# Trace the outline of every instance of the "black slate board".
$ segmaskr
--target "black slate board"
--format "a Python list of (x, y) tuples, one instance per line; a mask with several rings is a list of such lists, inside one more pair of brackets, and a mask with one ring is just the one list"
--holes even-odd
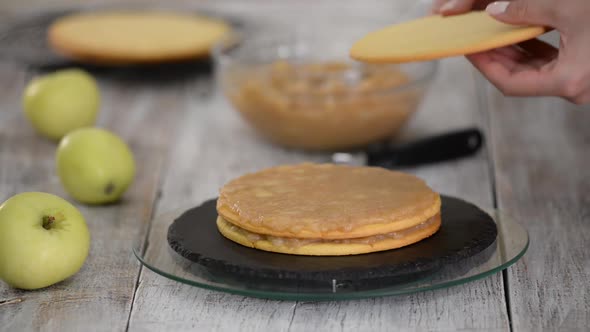
[(439, 231), (431, 237), (415, 244), (398, 249), (361, 255), (320, 257), (289, 255), (267, 252), (242, 246), (225, 238), (218, 232), (215, 221), (217, 216), (215, 205), (216, 200), (210, 200), (185, 212), (169, 226), (167, 239), (171, 248), (181, 256), (207, 268), (212, 273), (264, 279), (329, 281), (330, 280), (359, 280), (391, 278), (400, 278), (430, 273), (448, 264), (476, 255), (494, 243), (497, 236), (497, 226), (490, 216), (474, 205), (459, 199), (441, 195), (442, 203), (441, 217), (442, 225)]

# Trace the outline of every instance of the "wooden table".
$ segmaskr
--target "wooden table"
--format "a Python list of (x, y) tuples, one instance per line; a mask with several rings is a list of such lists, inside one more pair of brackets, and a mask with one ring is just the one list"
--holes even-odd
[[(424, 178), (435, 190), (463, 198), (483, 206), (497, 207), (527, 227), (532, 241), (528, 252), (515, 266), (487, 278), (456, 287), (411, 295), (354, 301), (316, 303), (260, 300), (200, 289), (174, 282), (141, 267), (130, 250), (133, 244), (153, 245), (158, 226), (149, 224), (152, 216), (216, 196), (218, 188), (231, 178), (266, 166), (310, 160), (326, 160), (328, 156), (288, 151), (264, 142), (239, 118), (215, 88), (210, 76), (202, 75), (167, 82), (126, 80), (114, 74), (98, 75), (103, 103), (98, 124), (121, 135), (131, 145), (139, 165), (136, 181), (120, 204), (98, 207), (77, 205), (86, 217), (92, 236), (91, 254), (80, 272), (66, 281), (40, 291), (19, 291), (0, 284), (0, 331), (91, 331), (165, 331), (190, 330), (299, 331), (484, 330), (493, 331), (586, 330), (590, 322), (590, 110), (553, 98), (505, 98), (479, 76), (464, 59), (456, 58), (442, 61), (440, 71), (418, 113), (400, 137), (410, 139), (475, 124), (486, 131), (486, 148), (474, 158), (405, 170)], [(24, 85), (36, 72), (8, 61), (0, 61), (0, 202), (22, 191), (44, 191), (68, 197), (59, 184), (54, 167), (55, 144), (36, 135), (21, 113), (20, 99)], [(268, 10), (288, 12), (291, 18), (306, 12), (305, 6), (296, 10), (274, 4), (255, 8), (240, 2), (223, 3), (226, 10), (246, 15)], [(354, 13), (370, 17), (380, 10), (372, 9)]]

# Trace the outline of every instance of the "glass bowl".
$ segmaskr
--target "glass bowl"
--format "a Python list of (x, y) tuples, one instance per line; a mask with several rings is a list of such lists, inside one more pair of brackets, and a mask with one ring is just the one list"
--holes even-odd
[(239, 43), (217, 45), (213, 51), (217, 79), (224, 94), (244, 119), (262, 135), (274, 142), (287, 147), (309, 150), (335, 150), (359, 148), (395, 135), (417, 109), (438, 67), (437, 61), (396, 65), (382, 64), (364, 64), (351, 60), (347, 53), (354, 39), (362, 35), (341, 33), (342, 37), (334, 33), (314, 31), (297, 30), (288, 32), (261, 33), (240, 39)]

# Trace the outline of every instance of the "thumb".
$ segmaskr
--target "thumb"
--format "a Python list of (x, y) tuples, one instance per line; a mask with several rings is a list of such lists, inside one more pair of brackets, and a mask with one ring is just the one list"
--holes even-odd
[(548, 6), (547, 1), (531, 0), (516, 0), (512, 1), (497, 1), (490, 4), (485, 8), (487, 12), (496, 19), (505, 23), (517, 25), (531, 25), (554, 26), (554, 10)]

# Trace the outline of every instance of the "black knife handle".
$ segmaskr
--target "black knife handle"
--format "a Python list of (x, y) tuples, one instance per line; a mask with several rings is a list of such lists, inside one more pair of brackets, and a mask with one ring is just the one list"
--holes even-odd
[(397, 167), (414, 166), (451, 160), (472, 155), (480, 149), (484, 142), (484, 137), (481, 131), (476, 128), (471, 128), (444, 134), (430, 137), (395, 147), (385, 147), (381, 144), (379, 148), (367, 151), (368, 165), (389, 168)]

